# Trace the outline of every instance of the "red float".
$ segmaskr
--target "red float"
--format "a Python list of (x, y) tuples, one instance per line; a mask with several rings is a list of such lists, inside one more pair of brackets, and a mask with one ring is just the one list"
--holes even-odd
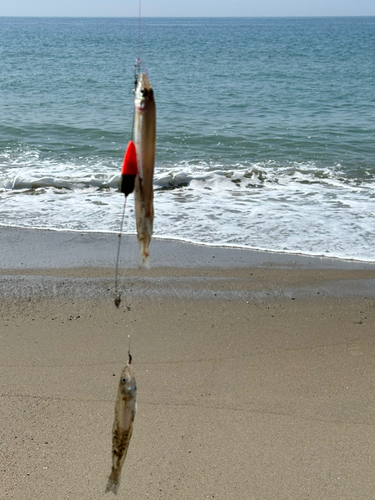
[(133, 141), (129, 141), (127, 149), (124, 158), (121, 174), (120, 191), (125, 194), (125, 196), (133, 192), (134, 188), (135, 178), (138, 173), (136, 150), (135, 145)]

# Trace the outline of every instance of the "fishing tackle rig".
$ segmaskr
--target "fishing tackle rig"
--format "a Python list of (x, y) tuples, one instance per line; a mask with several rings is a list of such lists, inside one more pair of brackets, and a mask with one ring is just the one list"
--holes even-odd
[[(136, 178), (138, 174), (137, 154), (135, 144), (135, 128), (136, 112), (134, 104), (133, 113), (133, 117), (131, 133), (131, 139), (128, 144), (124, 157), (121, 173), (120, 184), (120, 190), (125, 196), (125, 197), (120, 226), (120, 230), (118, 234), (118, 244), (115, 271), (114, 303), (118, 309), (121, 302), (121, 293), (118, 289), (118, 284), (119, 264), (121, 241), (125, 216), (126, 204), (128, 195), (134, 191)], [(149, 76), (147, 70), (141, 59), (141, 0), (139, 0), (139, 11), (138, 34), (138, 56), (136, 59), (134, 67), (134, 85), (133, 94), (135, 96), (141, 73), (142, 67), (147, 77)]]
[[(121, 240), (125, 215), (126, 205), (128, 195), (134, 191), (135, 179), (138, 173), (136, 150), (134, 142), (134, 134), (135, 110), (133, 110), (133, 121), (131, 133), (131, 139), (128, 144), (124, 157), (121, 173), (120, 184), (120, 190), (125, 196), (120, 226), (120, 230), (118, 234), (118, 243), (115, 273), (115, 288), (114, 293), (115, 297), (114, 302), (117, 308), (119, 308), (121, 301), (121, 293), (118, 289), (118, 274)], [(134, 85), (134, 89), (133, 91), (134, 95), (137, 87), (141, 66), (141, 62), (138, 56), (135, 64)]]
[(120, 186), (120, 190), (125, 196), (120, 226), (120, 230), (118, 234), (118, 243), (115, 274), (115, 288), (114, 292), (115, 296), (114, 302), (117, 308), (119, 308), (121, 301), (121, 293), (118, 289), (118, 278), (119, 262), (121, 243), (121, 238), (123, 230), (127, 198), (129, 194), (133, 192), (134, 188), (135, 178), (138, 172), (135, 146), (133, 141), (129, 141), (125, 155), (121, 175)]

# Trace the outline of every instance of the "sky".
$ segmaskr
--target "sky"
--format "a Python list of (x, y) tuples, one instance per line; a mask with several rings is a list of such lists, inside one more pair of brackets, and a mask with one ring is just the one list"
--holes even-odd
[[(225, 17), (234, 16), (242, 17), (317, 16), (375, 16), (375, 0), (261, 0), (203, 0), (142, 0), (142, 17), (212, 17), (221, 16)], [(138, 17), (138, 0), (0, 0), (0, 16), (53, 16), (94, 17)]]

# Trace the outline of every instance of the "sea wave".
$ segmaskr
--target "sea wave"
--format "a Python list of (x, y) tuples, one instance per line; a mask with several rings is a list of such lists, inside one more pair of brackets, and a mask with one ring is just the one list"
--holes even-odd
[[(245, 161), (230, 165), (218, 161), (206, 162), (193, 160), (175, 163), (158, 162), (155, 169), (154, 183), (155, 197), (155, 235), (168, 238), (178, 238), (199, 243), (238, 246), (257, 249), (373, 261), (375, 215), (373, 208), (375, 196), (375, 175), (371, 169), (348, 169), (339, 162), (326, 168), (315, 162), (289, 162), (283, 165), (275, 161), (257, 162)], [(76, 159), (48, 158), (35, 148), (22, 148), (17, 151), (3, 151), (0, 161), (0, 224), (26, 227), (88, 231), (118, 231), (124, 198), (119, 191), (120, 167), (113, 158), (104, 159), (95, 155)], [(134, 233), (135, 228), (133, 203), (129, 203), (126, 210), (125, 232)]]
[(106, 178), (100, 178), (93, 176), (69, 178), (46, 177), (36, 178), (25, 178), (17, 174), (15, 177), (0, 182), (0, 189), (9, 190), (37, 190), (41, 188), (49, 188), (73, 190), (78, 190), (93, 187), (99, 189), (111, 188), (117, 190), (119, 186), (120, 175), (116, 175)]
[[(355, 172), (358, 175), (349, 175), (341, 165), (337, 164), (330, 168), (321, 168), (312, 162), (308, 163), (281, 165), (274, 162), (263, 163), (256, 163), (249, 165), (238, 164), (231, 166), (224, 166), (220, 164), (190, 164), (184, 162), (174, 166), (156, 166), (154, 180), (154, 190), (171, 190), (191, 187), (222, 191), (262, 189), (274, 186), (303, 185), (308, 186), (319, 185), (327, 187), (347, 189), (360, 188), (375, 191), (375, 174), (370, 171)], [(40, 160), (37, 154), (30, 152), (23, 157), (23, 161), (15, 160), (6, 166), (0, 162), (0, 190), (36, 190), (40, 188), (50, 188), (76, 190), (91, 188), (118, 190), (120, 179), (119, 167), (111, 162), (105, 162), (96, 158), (89, 158), (81, 164), (65, 163), (47, 160)]]

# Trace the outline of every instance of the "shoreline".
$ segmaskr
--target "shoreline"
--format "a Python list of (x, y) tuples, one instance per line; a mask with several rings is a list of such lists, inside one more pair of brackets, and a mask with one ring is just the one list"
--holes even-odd
[[(113, 267), (115, 262), (118, 240), (118, 233), (105, 233), (19, 228), (0, 226), (0, 269), (53, 269), (83, 267)], [(181, 240), (154, 237), (151, 241), (150, 254), (152, 268), (164, 267), (185, 268), (231, 268), (264, 267), (314, 269), (357, 269), (370, 270), (375, 269), (375, 262), (362, 261), (266, 251), (192, 243)], [(138, 244), (136, 236), (123, 234), (121, 244), (120, 265), (129, 269), (136, 269), (138, 265)]]
[[(151, 241), (168, 242), (173, 242), (177, 244), (188, 245), (194, 245), (199, 247), (203, 247), (233, 250), (242, 250), (250, 252), (254, 252), (268, 255), (271, 254), (308, 258), (317, 259), (321, 259), (336, 260), (344, 262), (350, 262), (368, 264), (375, 264), (375, 260), (365, 260), (347, 257), (320, 255), (316, 254), (290, 251), (282, 251), (250, 247), (244, 245), (226, 244), (202, 242), (175, 237), (165, 236), (153, 236)], [(114, 235), (118, 235), (118, 231), (95, 231), (72, 229), (43, 228), (39, 227), (31, 228), (20, 226), (8, 226), (0, 223), (0, 233), (3, 228), (11, 230), (50, 232), (71, 234), (78, 233), (82, 235), (86, 234), (93, 235), (103, 235), (110, 237)], [(123, 233), (122, 237), (131, 239), (136, 237), (136, 233)]]

